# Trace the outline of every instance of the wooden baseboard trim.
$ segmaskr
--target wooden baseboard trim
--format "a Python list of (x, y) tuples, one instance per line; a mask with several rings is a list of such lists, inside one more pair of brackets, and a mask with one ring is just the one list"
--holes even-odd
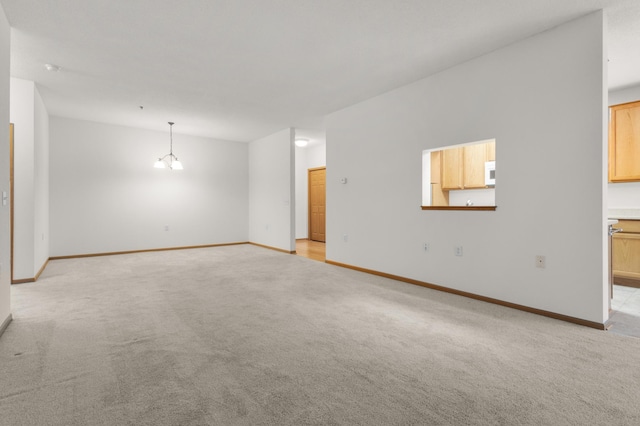
[(36, 279), (34, 276), (33, 278), (19, 279), (15, 279), (11, 281), (11, 284), (17, 284), (32, 283), (36, 281)]
[(248, 244), (264, 248), (280, 252), (288, 254), (296, 254), (296, 250), (290, 251), (266, 245), (256, 243), (252, 242), (249, 242)]
[(2, 336), (2, 335), (9, 325), (12, 320), (12, 314), (9, 314), (7, 318), (3, 321), (2, 325), (0, 325), (0, 336)]
[(40, 276), (44, 271), (49, 262), (50, 258), (44, 262), (44, 263), (40, 269), (37, 273), (33, 278), (20, 279), (14, 280), (11, 281), (11, 284), (17, 284), (32, 283), (37, 281)]
[(49, 262), (49, 259), (47, 259), (42, 266), (36, 275), (35, 274), (34, 281), (37, 281), (42, 273), (43, 273), (45, 269)]
[(49, 260), (56, 260), (80, 258), (106, 256), (130, 254), (138, 253), (153, 252), (177, 250), (182, 250), (217, 247), (239, 245), (248, 244), (248, 242), (234, 242), (232, 243), (226, 243), (202, 245), (186, 246), (173, 247), (163, 248), (147, 249), (126, 251), (110, 252), (72, 255), (58, 256), (49, 257)]
[(640, 279), (626, 277), (614, 276), (613, 283), (617, 285), (620, 285), (629, 287), (640, 288)]
[(364, 268), (329, 260), (324, 261), (329, 264), (354, 270), (399, 281), (453, 294), (514, 309), (576, 324), (600, 330), (606, 330), (605, 324), (582, 319), (552, 312), (504, 301), (497, 299), (479, 295), (472, 293), (454, 289), (395, 275)]

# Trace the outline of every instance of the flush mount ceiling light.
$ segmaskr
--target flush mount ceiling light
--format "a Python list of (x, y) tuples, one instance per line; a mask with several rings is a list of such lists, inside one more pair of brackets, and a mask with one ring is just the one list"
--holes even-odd
[(170, 126), (170, 153), (160, 158), (155, 162), (154, 167), (161, 169), (168, 168), (172, 170), (183, 170), (182, 163), (178, 159), (172, 152), (172, 127), (174, 124), (174, 122), (167, 122)]
[(308, 139), (300, 138), (296, 138), (295, 141), (295, 145), (299, 147), (304, 147), (308, 145), (309, 141)]
[(53, 72), (57, 72), (61, 70), (61, 67), (56, 65), (47, 63), (44, 66), (47, 71)]

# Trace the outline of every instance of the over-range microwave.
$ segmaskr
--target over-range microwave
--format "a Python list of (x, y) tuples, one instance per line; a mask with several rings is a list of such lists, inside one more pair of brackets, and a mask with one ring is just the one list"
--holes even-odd
[(487, 161), (489, 162), (485, 162), (485, 185), (488, 186), (495, 186), (495, 161)]

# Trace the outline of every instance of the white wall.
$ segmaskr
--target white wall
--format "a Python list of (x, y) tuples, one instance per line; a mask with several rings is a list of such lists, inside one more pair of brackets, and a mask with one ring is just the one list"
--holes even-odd
[[(327, 117), (327, 259), (397, 275), (502, 300), (600, 323), (607, 319), (605, 292), (605, 191), (606, 79), (603, 14), (598, 12), (503, 48), (417, 82), (337, 112)], [(421, 211), (421, 154), (423, 150), (495, 137), (501, 178), (496, 197), (496, 212)], [(535, 255), (546, 255), (546, 269), (534, 268)], [(454, 257), (454, 246), (463, 245), (463, 257)], [(429, 252), (423, 251), (423, 242), (431, 243)], [(348, 177), (348, 184), (340, 185), (339, 178)]]
[(307, 147), (296, 147), (295, 148), (295, 216), (296, 220), (295, 227), (295, 239), (301, 239), (308, 238), (308, 184)]
[(173, 150), (186, 168), (181, 171), (154, 169), (154, 162), (169, 151), (169, 125), (166, 133), (57, 117), (50, 117), (50, 203), (51, 257), (58, 256), (226, 243), (247, 241), (248, 191), (247, 144), (180, 135), (179, 122), (174, 127)]
[(33, 245), (34, 256), (33, 260), (34, 266), (33, 273), (36, 275), (45, 264), (49, 258), (49, 245), (50, 241), (49, 220), (49, 115), (36, 85), (34, 96), (34, 122), (35, 126), (34, 133), (34, 229), (33, 233), (34, 237)]
[(320, 143), (307, 148), (307, 164), (308, 168), (313, 168), (326, 166), (326, 143)]
[(35, 82), (11, 78), (10, 120), (14, 125), (14, 242), (13, 253), (14, 279), (34, 278), (34, 215), (35, 211), (34, 202), (34, 156), (35, 148), (34, 143), (35, 113)]
[(324, 141), (312, 146), (302, 147), (295, 147), (295, 166), (296, 222), (296, 239), (303, 239), (308, 238), (308, 169), (326, 166), (326, 144)]
[(251, 242), (287, 251), (295, 251), (295, 173), (294, 129), (290, 128), (249, 143), (249, 238)]
[[(10, 189), (9, 133), (10, 87), (9, 83), (10, 77), (10, 27), (0, 4), (0, 193), (5, 192), (9, 195)], [(0, 204), (0, 327), (11, 316), (10, 296), (11, 281), (10, 272), (10, 210), (8, 201), (6, 205)]]
[(617, 90), (610, 91), (608, 95), (609, 101), (609, 106), (614, 105), (630, 102), (632, 102), (640, 100), (640, 85), (633, 86)]
[(47, 111), (34, 82), (21, 79), (11, 78), (10, 119), (14, 126), (14, 279), (33, 279), (49, 257), (49, 201), (48, 196), (49, 180), (49, 120)]
[[(608, 207), (614, 209), (640, 209), (640, 182), (629, 182), (627, 183), (612, 183), (608, 184)], [(609, 92), (609, 106), (623, 103), (632, 102), (640, 100), (640, 85)]]

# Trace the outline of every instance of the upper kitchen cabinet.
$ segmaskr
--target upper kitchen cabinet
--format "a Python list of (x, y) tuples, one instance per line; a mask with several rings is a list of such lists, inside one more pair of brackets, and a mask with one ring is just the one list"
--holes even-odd
[(449, 206), (449, 192), (444, 190), (443, 190), (441, 182), (441, 159), (442, 151), (434, 151), (430, 153), (431, 173), (431, 205), (436, 206)]
[(463, 183), (464, 147), (458, 147), (456, 148), (451, 148), (441, 151), (441, 181), (442, 189), (446, 190), (457, 189), (464, 189)]
[(496, 145), (495, 141), (493, 141), (485, 144), (486, 150), (487, 160), (485, 161), (495, 161), (496, 157), (495, 150), (496, 152)]
[(495, 211), (495, 171), (496, 143), (495, 139), (481, 141), (426, 150), (422, 151), (422, 210), (472, 210)]
[(640, 181), (640, 101), (628, 103), (612, 106), (610, 108), (609, 139), (609, 182), (616, 182)]
[(495, 141), (491, 142), (469, 145), (461, 147), (446, 149), (442, 151), (442, 164), (441, 168), (442, 176), (442, 188), (446, 190), (487, 188), (485, 177), (485, 163), (489, 161), (495, 161)]
[(464, 173), (464, 188), (467, 189), (486, 188), (485, 175), (485, 163), (488, 161), (495, 161), (495, 142), (465, 146), (463, 154), (464, 160), (463, 175)]

